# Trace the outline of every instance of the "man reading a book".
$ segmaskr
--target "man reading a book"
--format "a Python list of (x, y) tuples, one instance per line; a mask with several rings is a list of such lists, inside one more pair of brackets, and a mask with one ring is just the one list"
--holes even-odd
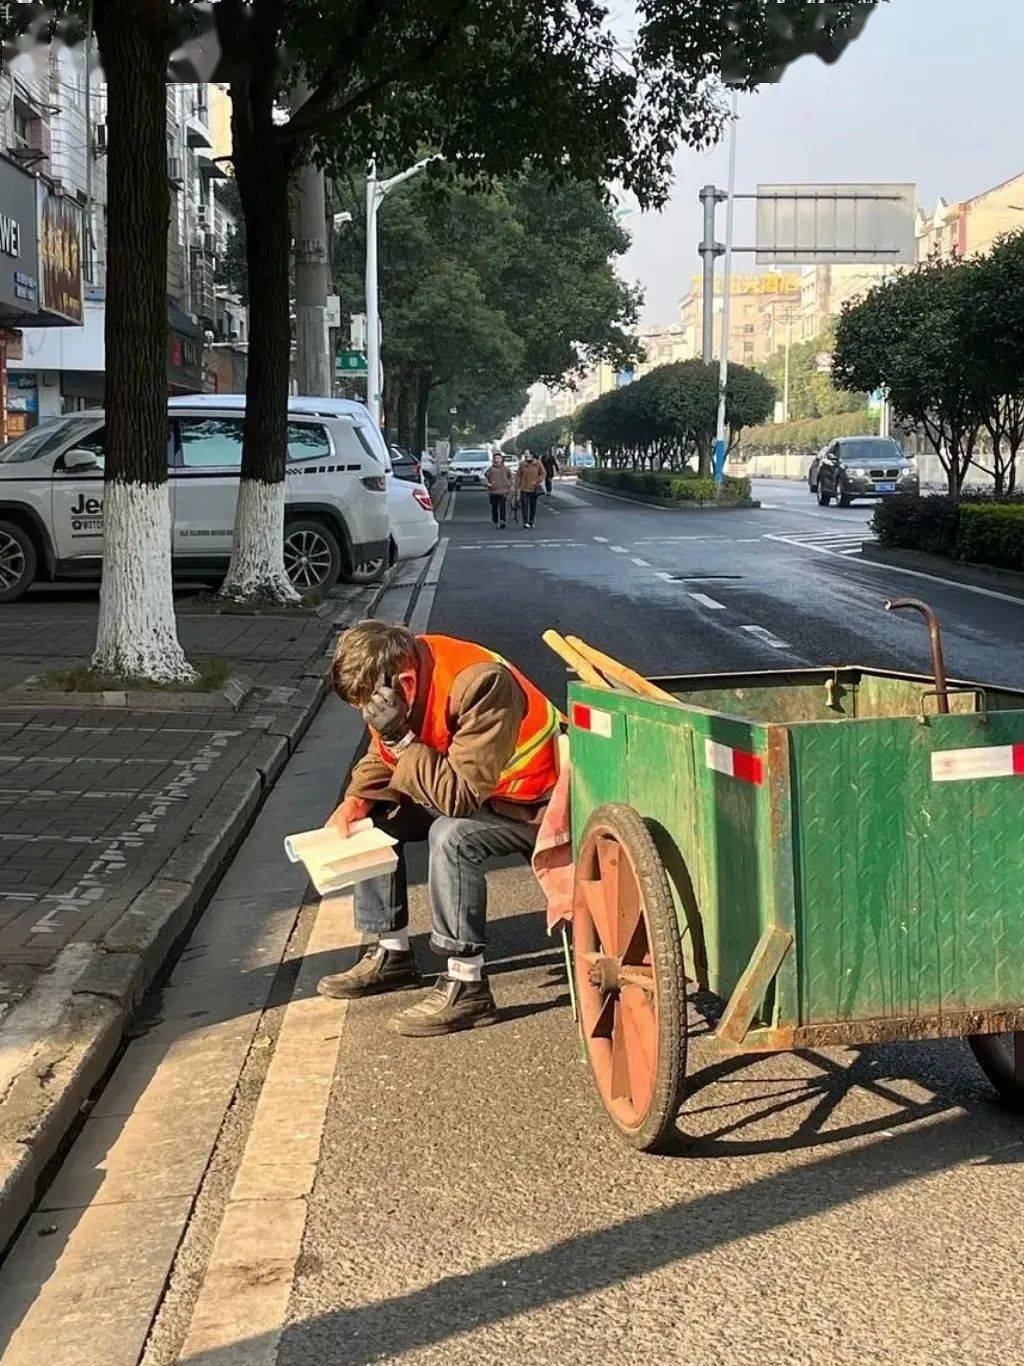
[(541, 816), (557, 779), (557, 744), (561, 718), (556, 708), (513, 666), (478, 644), (437, 635), (415, 636), (403, 627), (369, 619), (343, 633), (333, 661), (333, 686), (340, 697), (360, 710), (371, 732), (370, 749), (355, 767), (346, 794), (329, 821), (345, 836), (353, 823), (367, 817), (399, 841), (396, 873), (363, 881), (354, 888), (355, 927), (378, 938), (361, 960), (348, 971), (321, 979), (320, 993), (347, 999), (417, 985), (421, 981), (409, 944), (404, 845), (426, 839), (429, 851), (428, 889), (432, 916), (431, 947), (447, 958), (447, 968), (426, 998), (394, 1017), (392, 1025), (401, 1035), (430, 1036), (497, 1022), (498, 1013), (483, 966), (486, 916), (486, 865), (494, 858), (511, 854), (532, 855)]

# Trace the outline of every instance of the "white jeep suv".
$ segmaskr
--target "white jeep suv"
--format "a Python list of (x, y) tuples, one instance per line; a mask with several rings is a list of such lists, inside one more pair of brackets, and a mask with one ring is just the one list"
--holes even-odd
[[(295, 398), (289, 399), (285, 526), (285, 564), (298, 590), (330, 587), (340, 576), (358, 580), (377, 574), (388, 559), (390, 538), (386, 494), (387, 449), (363, 404), (339, 399)], [(98, 577), (102, 567), (104, 411), (90, 410), (47, 421), (0, 448), (0, 602), (14, 601), (36, 580)], [(209, 578), (224, 573), (231, 553), (241, 458), (245, 398), (241, 395), (199, 395), (169, 400), (168, 455), (174, 573), (179, 577)]]

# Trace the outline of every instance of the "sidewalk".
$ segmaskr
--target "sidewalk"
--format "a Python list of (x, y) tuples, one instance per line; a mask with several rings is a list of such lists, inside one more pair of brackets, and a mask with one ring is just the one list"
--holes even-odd
[(7, 1242), (32, 1201), (38, 1179), (116, 1054), (127, 1022), (174, 947), (196, 918), (275, 780), (324, 699), (330, 645), (339, 626), (368, 612), (381, 590), (343, 588), (322, 617), (228, 616), (202, 612), (186, 598), (179, 606), (179, 635), (191, 658), (227, 657), (236, 686), (228, 695), (129, 694), (130, 705), (102, 706), (94, 695), (71, 707), (28, 697), (20, 686), (29, 675), (86, 661), (95, 631), (96, 597), (33, 595), (5, 610), (0, 625), (1, 690), (0, 695), (0, 1249)]

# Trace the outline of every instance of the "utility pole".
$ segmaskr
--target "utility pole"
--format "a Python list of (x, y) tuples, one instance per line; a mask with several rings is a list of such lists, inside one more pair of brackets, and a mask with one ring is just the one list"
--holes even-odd
[(419, 174), (433, 161), (441, 159), (439, 153), (418, 162), (404, 171), (384, 181), (378, 181), (375, 162), (371, 161), (368, 166), (366, 183), (366, 238), (365, 283), (367, 330), (367, 406), (373, 420), (380, 426), (382, 414), (383, 375), (381, 361), (381, 332), (379, 300), (377, 233), (377, 219), (380, 206), (388, 195), (401, 184)]
[(785, 350), (784, 376), (783, 421), (787, 423), (789, 419), (790, 397), (790, 351), (792, 340), (792, 310), (788, 309), (786, 315), (787, 332)]
[(709, 364), (714, 357), (714, 275), (716, 259), (725, 249), (715, 241), (715, 218), (716, 206), (725, 197), (714, 185), (706, 185), (699, 191), (699, 198), (703, 208), (704, 234), (698, 250), (703, 263), (702, 324), (702, 359)]
[[(301, 394), (313, 396), (330, 396), (333, 388), (325, 315), (330, 287), (326, 217), (326, 196), (324, 171), (308, 161), (300, 169), (296, 182), (293, 219), (293, 226), (296, 308), (296, 355), (298, 388)], [(292, 108), (297, 110), (309, 96), (309, 87), (300, 82), (293, 93)]]
[(736, 138), (738, 118), (738, 95), (735, 87), (732, 91), (728, 188), (726, 200), (727, 204), (726, 239), (724, 257), (723, 290), (723, 326), (719, 373), (719, 398), (717, 418), (714, 469), (715, 483), (720, 486), (723, 482), (726, 453), (725, 429), (730, 317), (732, 257), (733, 252), (736, 156)]

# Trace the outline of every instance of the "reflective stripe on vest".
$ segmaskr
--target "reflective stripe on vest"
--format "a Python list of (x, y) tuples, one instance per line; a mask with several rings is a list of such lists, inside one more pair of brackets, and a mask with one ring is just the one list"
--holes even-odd
[[(452, 688), (457, 677), (463, 670), (477, 664), (498, 663), (509, 670), (526, 698), (527, 710), (520, 728), (515, 749), (501, 775), (492, 797), (526, 803), (540, 801), (550, 793), (557, 779), (557, 739), (561, 718), (557, 709), (517, 668), (497, 654), (475, 643), (434, 635), (424, 635), (417, 637), (431, 654), (433, 668), (419, 739), (438, 752), (447, 753), (452, 740), (449, 707)], [(377, 736), (377, 745), (382, 758), (393, 768), (395, 760)]]

